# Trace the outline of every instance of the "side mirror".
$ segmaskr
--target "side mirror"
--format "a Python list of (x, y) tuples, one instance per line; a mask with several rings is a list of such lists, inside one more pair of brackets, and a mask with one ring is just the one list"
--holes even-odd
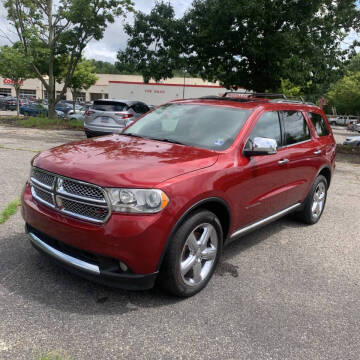
[(248, 140), (244, 148), (244, 155), (246, 156), (263, 155), (267, 155), (276, 154), (277, 152), (277, 142), (275, 139), (259, 137), (255, 137), (254, 139), (248, 139)]

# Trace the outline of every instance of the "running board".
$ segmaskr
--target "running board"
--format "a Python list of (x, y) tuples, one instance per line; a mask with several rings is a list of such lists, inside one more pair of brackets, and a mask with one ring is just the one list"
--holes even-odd
[(247, 233), (278, 219), (293, 211), (302, 205), (300, 204), (302, 203), (297, 203), (281, 211), (261, 220), (239, 229), (234, 232), (230, 237), (230, 239), (235, 239), (233, 238), (239, 237), (246, 234)]

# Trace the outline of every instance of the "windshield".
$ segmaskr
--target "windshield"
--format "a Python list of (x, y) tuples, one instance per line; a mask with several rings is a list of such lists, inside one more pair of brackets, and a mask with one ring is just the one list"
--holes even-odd
[(236, 137), (250, 115), (251, 111), (249, 110), (226, 107), (191, 104), (181, 104), (171, 103), (162, 106), (141, 118), (127, 129), (124, 134), (132, 135), (159, 140), (179, 143), (187, 145), (215, 150), (224, 150), (231, 146)]

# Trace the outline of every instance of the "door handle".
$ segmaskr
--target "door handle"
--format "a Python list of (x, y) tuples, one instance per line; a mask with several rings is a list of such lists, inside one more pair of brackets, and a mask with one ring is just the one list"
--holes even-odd
[(289, 161), (289, 159), (281, 159), (283, 160), (279, 160), (278, 163), (279, 165), (283, 165), (288, 163)]
[(312, 154), (316, 155), (320, 155), (322, 152), (320, 149), (313, 152), (315, 153)]

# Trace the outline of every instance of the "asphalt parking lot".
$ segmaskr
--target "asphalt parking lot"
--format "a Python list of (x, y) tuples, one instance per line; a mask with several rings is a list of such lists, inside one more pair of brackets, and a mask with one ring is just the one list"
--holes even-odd
[[(30, 245), (23, 231), (23, 222), (19, 212), (0, 227), (0, 359), (40, 359), (41, 355), (50, 352), (62, 355), (62, 359), (265, 359), (359, 359), (360, 349), (360, 262), (360, 163), (359, 159), (339, 156), (335, 175), (329, 192), (326, 209), (319, 223), (313, 226), (305, 226), (288, 217), (267, 226), (231, 244), (224, 250), (223, 259), (214, 277), (205, 290), (190, 299), (179, 299), (171, 297), (157, 289), (144, 292), (130, 292), (108, 288), (86, 281), (68, 273), (37, 253)], [(29, 172), (29, 162), (36, 152), (62, 143), (83, 138), (82, 132), (18, 129), (0, 126), (0, 211), (12, 200), (18, 196)]]

